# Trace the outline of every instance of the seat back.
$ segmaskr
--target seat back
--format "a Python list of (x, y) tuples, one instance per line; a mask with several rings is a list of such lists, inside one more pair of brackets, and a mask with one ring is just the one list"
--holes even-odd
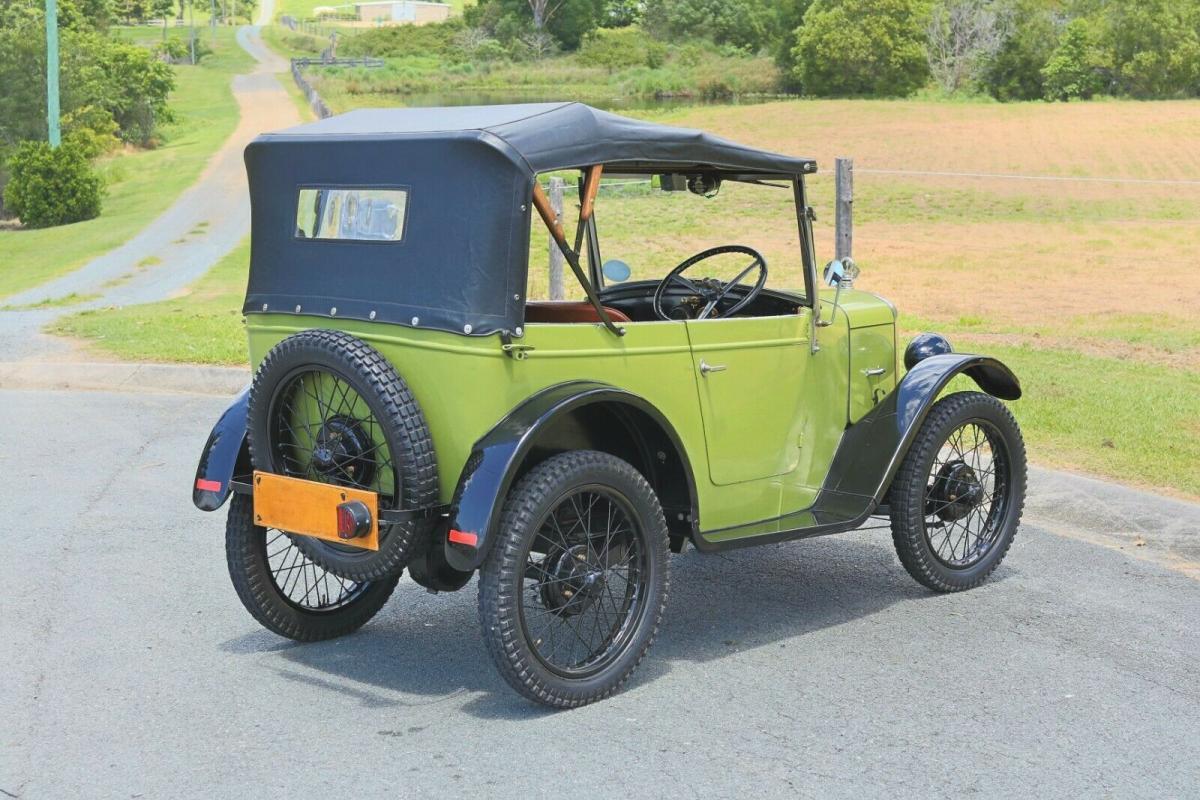
[[(558, 301), (538, 301), (527, 303), (525, 317), (526, 323), (598, 323), (602, 321), (595, 307), (590, 302)], [(632, 320), (621, 311), (605, 306), (605, 311), (614, 323), (628, 323)]]

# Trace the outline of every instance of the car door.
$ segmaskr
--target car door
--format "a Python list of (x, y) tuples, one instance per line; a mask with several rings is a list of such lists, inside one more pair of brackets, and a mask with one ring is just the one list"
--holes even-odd
[(795, 469), (799, 461), (800, 436), (803, 426), (802, 389), (810, 357), (807, 308), (797, 315), (691, 321), (686, 322), (705, 433), (710, 478), (715, 485), (727, 485), (788, 474)]

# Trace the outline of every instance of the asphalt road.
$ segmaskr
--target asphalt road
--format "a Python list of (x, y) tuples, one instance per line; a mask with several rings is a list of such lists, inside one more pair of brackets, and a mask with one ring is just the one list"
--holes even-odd
[(189, 502), (195, 456), (224, 401), (214, 397), (0, 391), (0, 512), (5, 522), (1, 567), (0, 798), (449, 797), (1043, 797), (1196, 797), (1200, 792), (1200, 583), (1178, 571), (1027, 522), (996, 578), (977, 591), (935, 596), (908, 579), (882, 530), (709, 556), (690, 551), (673, 559), (672, 595), (661, 636), (628, 691), (608, 701), (572, 712), (548, 713), (514, 696), (493, 670), (477, 630), (474, 583), (459, 594), (431, 596), (405, 579), (389, 606), (358, 635), (319, 645), (296, 646), (264, 631), (242, 610), (224, 572), (223, 515), (198, 513)]

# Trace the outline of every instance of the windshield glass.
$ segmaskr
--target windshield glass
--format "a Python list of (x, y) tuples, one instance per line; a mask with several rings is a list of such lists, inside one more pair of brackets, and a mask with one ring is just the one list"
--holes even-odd
[[(629, 281), (660, 280), (682, 262), (710, 248), (739, 244), (763, 255), (768, 267), (767, 287), (803, 294), (804, 274), (792, 183), (782, 180), (769, 185), (724, 181), (715, 195), (705, 196), (688, 191), (662, 191), (660, 177), (610, 177), (603, 178), (594, 209), (602, 263), (619, 262), (628, 266)], [(548, 298), (548, 265), (553, 249), (544, 224), (534, 215), (530, 250), (529, 297), (534, 300)], [(742, 251), (716, 255), (695, 265), (686, 273), (690, 277), (729, 280), (741, 273), (753, 260)], [(577, 174), (560, 173), (564, 186), (564, 225), (569, 243), (574, 243), (579, 201)], [(567, 267), (566, 292), (569, 299), (579, 293)], [(550, 175), (539, 177), (553, 198)], [(607, 271), (619, 275), (626, 271), (621, 268)], [(586, 265), (587, 243), (582, 248)]]

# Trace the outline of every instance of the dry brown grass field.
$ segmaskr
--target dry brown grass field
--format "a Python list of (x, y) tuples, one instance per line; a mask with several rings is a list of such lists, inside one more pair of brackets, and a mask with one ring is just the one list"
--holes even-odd
[[(995, 104), (898, 101), (790, 101), (653, 113), (654, 120), (705, 129), (746, 143), (819, 159), (821, 172), (809, 182), (817, 217), (819, 259), (833, 255), (832, 159), (847, 155), (855, 161), (855, 256), (864, 272), (857, 286), (884, 295), (898, 305), (905, 335), (928, 328), (946, 333), (959, 350), (992, 353), (1011, 363), (1023, 382), (1026, 396), (1013, 405), (1037, 464), (1073, 468), (1183, 496), (1200, 497), (1200, 101)], [(596, 208), (605, 258), (624, 257), (639, 277), (659, 277), (682, 259), (710, 245), (743, 242), (767, 254), (776, 286), (801, 286), (790, 192), (759, 187), (727, 186), (714, 201), (635, 186), (605, 187)], [(192, 296), (148, 307), (110, 310), (67, 319), (59, 331), (101, 341), (103, 349), (124, 357), (243, 363), (245, 338), (236, 322), (245, 271), (243, 250), (201, 282)], [(546, 293), (545, 231), (535, 228), (530, 296)], [(209, 345), (201, 352), (179, 349), (181, 325)], [(929, 172), (986, 173), (1044, 178), (935, 176)]]
[[(831, 167), (835, 156), (851, 156), (855, 164), (855, 256), (865, 272), (859, 286), (890, 297), (908, 317), (968, 329), (963, 335), (1062, 345), (1099, 355), (1136, 357), (1160, 364), (1200, 370), (1200, 102), (993, 105), (867, 101), (814, 101), (697, 109), (667, 116), (664, 121), (702, 128), (754, 145), (818, 158), (823, 171), (810, 182), (818, 214), (819, 258), (828, 258), (833, 248)], [(636, 271), (650, 277), (677, 256), (716, 243), (749, 239), (771, 256), (783, 283), (798, 282), (798, 271), (786, 247), (795, 244), (785, 192), (732, 187), (708, 209), (697, 210), (695, 198), (671, 198), (670, 210), (657, 209), (663, 198), (628, 197), (600, 205), (607, 251), (631, 252)], [(951, 177), (920, 173), (999, 174), (1024, 177)], [(1112, 182), (1108, 179), (1178, 181), (1171, 184)]]

